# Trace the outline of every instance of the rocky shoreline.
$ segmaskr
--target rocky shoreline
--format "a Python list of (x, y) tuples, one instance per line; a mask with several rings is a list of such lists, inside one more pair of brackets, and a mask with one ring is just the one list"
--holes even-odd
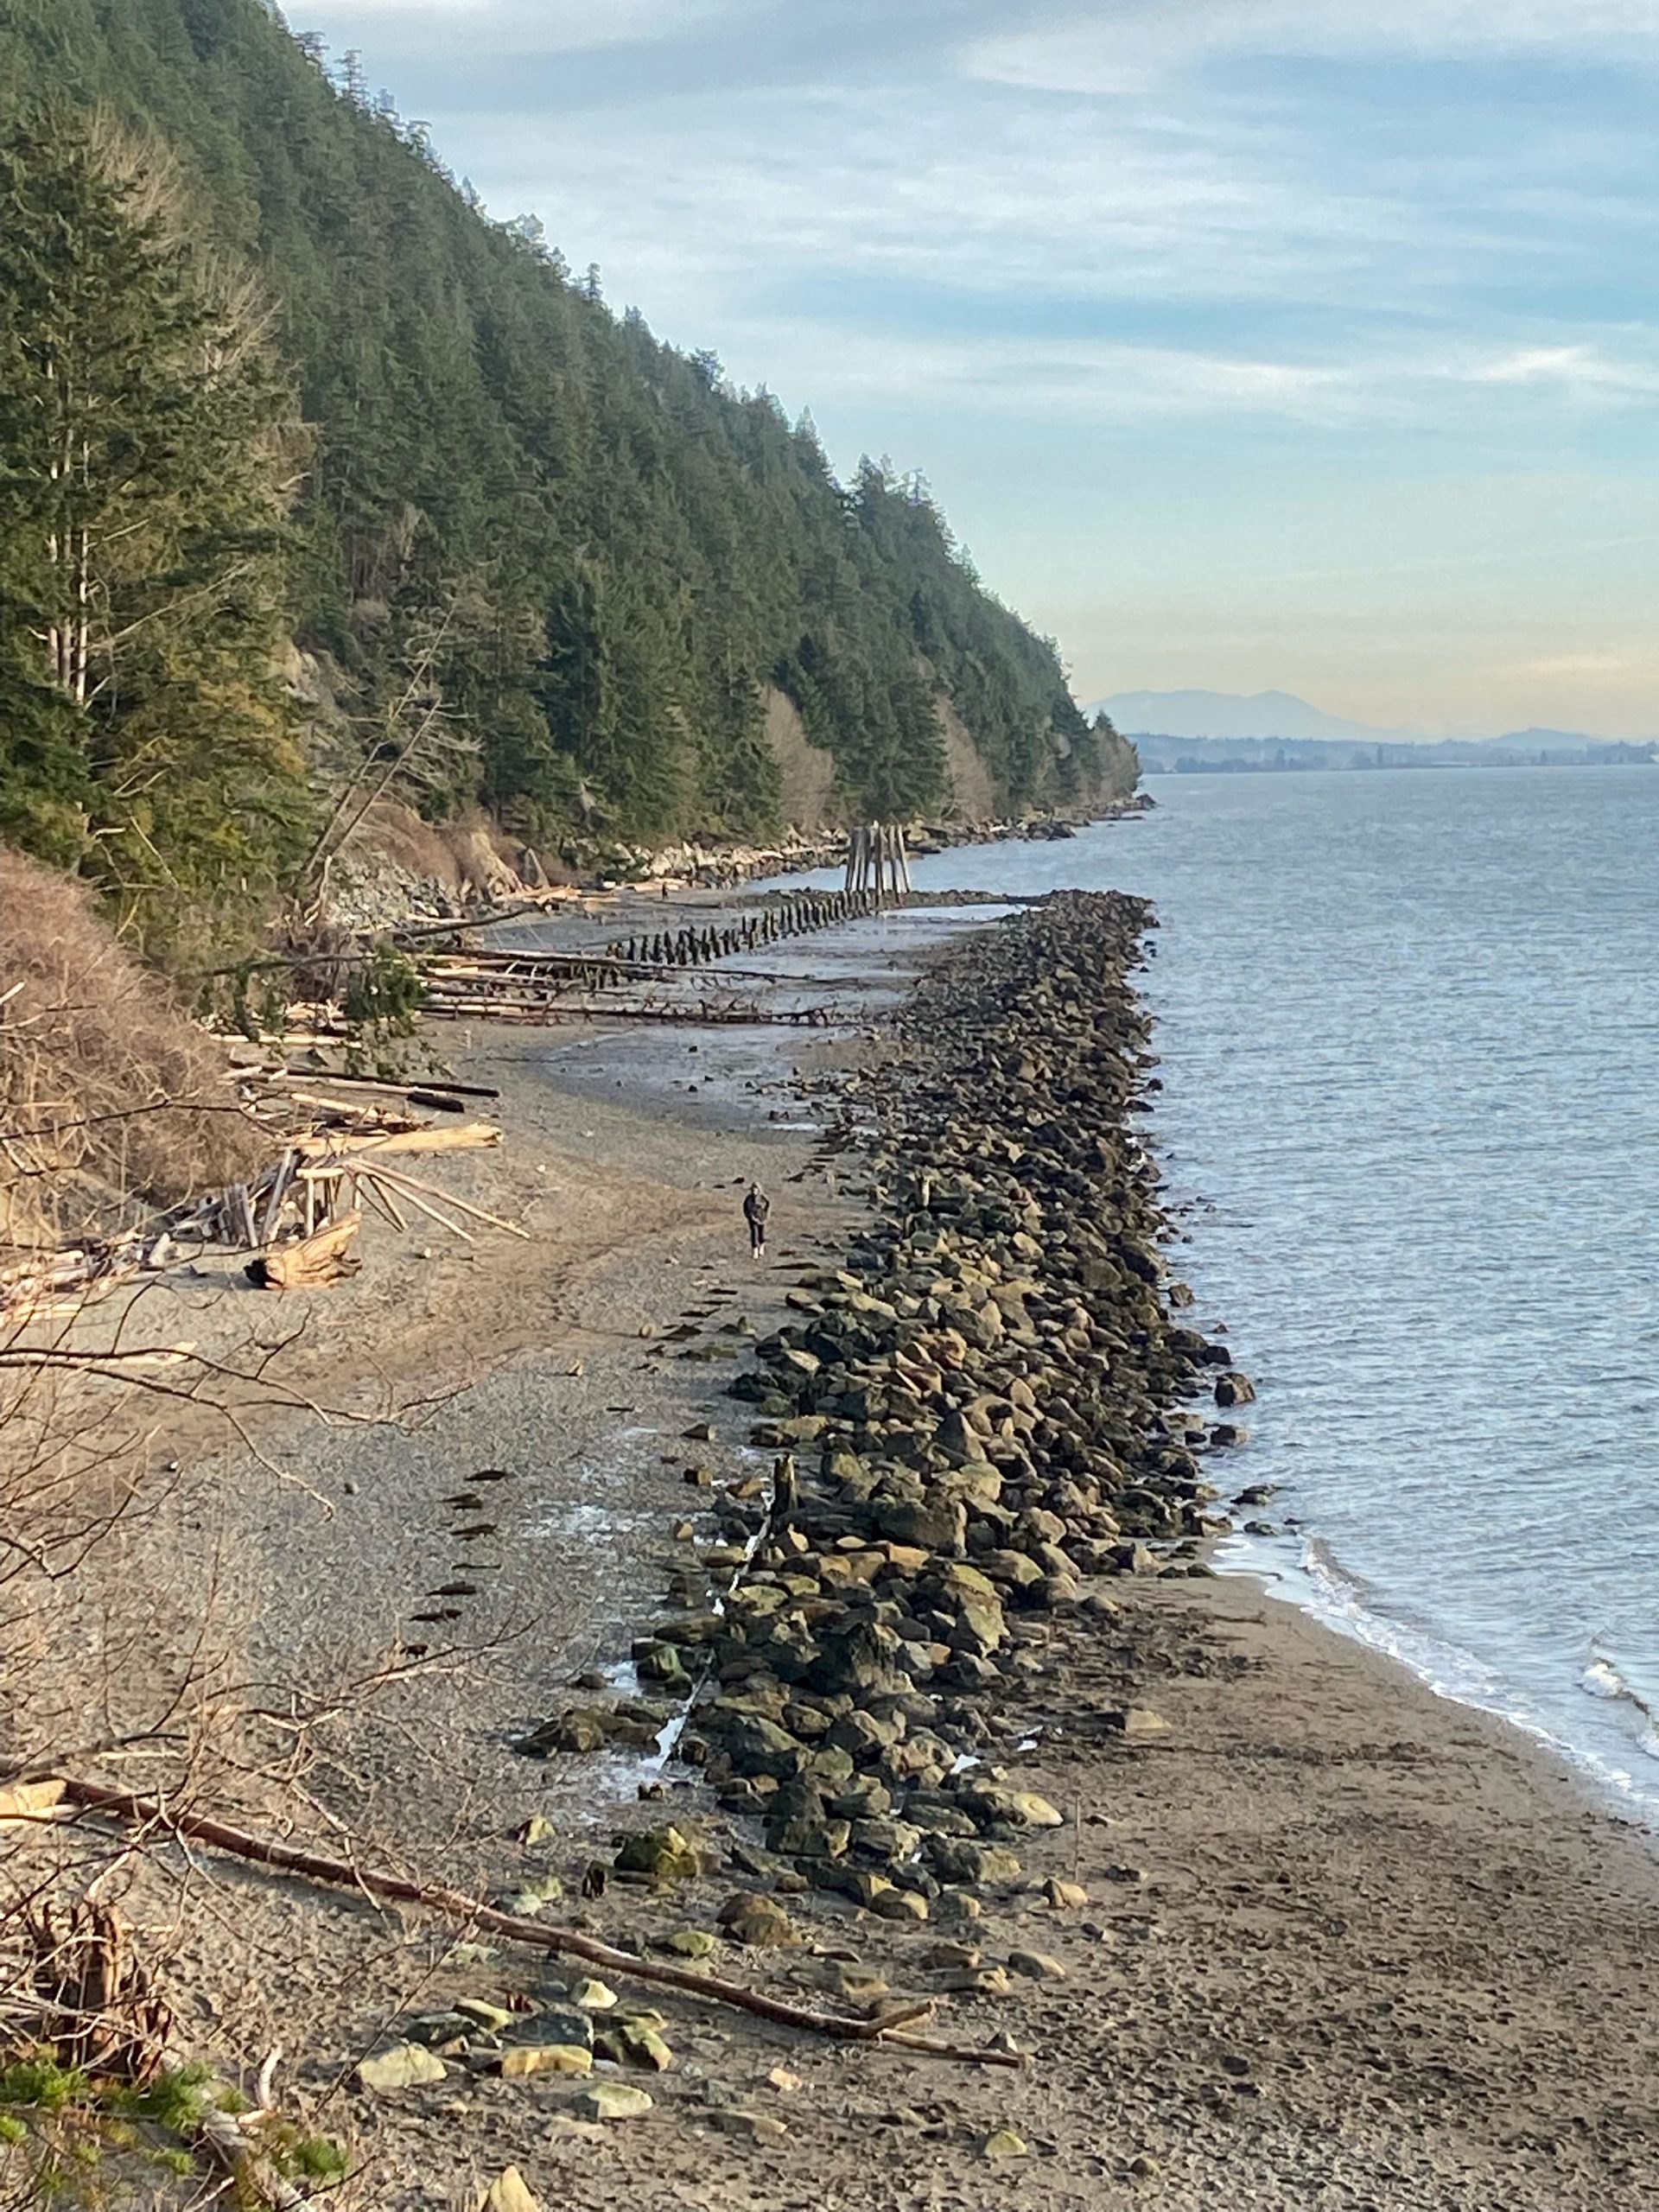
[[(335, 1856), (341, 1827), (376, 1860), (499, 1907), (512, 1929), (370, 1910), (363, 1895), (216, 1872), (171, 1964), (191, 2048), (253, 2069), (282, 2040), (286, 2094), (315, 2127), (345, 2138), (385, 2212), (524, 2202), (580, 2212), (999, 2212), (1016, 2194), (1060, 2212), (1276, 2212), (1316, 2202), (1351, 2212), (1636, 2212), (1659, 2168), (1651, 1985), (1659, 1967), (1659, 1877), (1647, 1847), (1513, 1735), (1204, 1563), (1245, 1382), (1165, 1269), (1172, 1228), (1135, 1118), (1159, 1084), (1135, 982), (1149, 914), (1137, 901), (1063, 893), (950, 938), (879, 1028), (815, 1043), (801, 1082), (740, 1036), (485, 1031), (467, 1041), (466, 1074), (501, 1087), (512, 1143), (442, 1164), (458, 1192), (531, 1229), (529, 1245), (378, 1239), (289, 1380), (333, 1401), (353, 1378), (467, 1384), (411, 1433), (355, 1426), (304, 1442), (305, 1489), (264, 1484), (251, 1461), (203, 1461), (142, 1554), (156, 1587), (213, 1570), (198, 1528), (220, 1528), (249, 1592), (238, 1680), (357, 1680), (397, 1637), (434, 1623), (433, 1658), (327, 1722), (297, 1840)], [(869, 1017), (950, 925), (906, 912), (865, 973)], [(151, 1330), (201, 1339), (212, 1293), (159, 1287)], [(772, 1192), (770, 1256), (747, 1262), (738, 1194), (757, 1173)], [(146, 1924), (170, 1926), (176, 1904), (170, 1859), (132, 1898)], [(247, 1800), (248, 1827), (290, 1834), (294, 1802)], [(566, 1930), (605, 1946), (549, 1971)]]
[[(622, 892), (734, 890), (762, 879), (841, 867), (848, 854), (846, 830), (789, 830), (773, 842), (760, 843), (691, 839), (667, 847), (572, 847), (558, 864), (556, 882), (535, 849), (479, 827), (454, 830), (442, 873), (416, 866), (378, 846), (372, 826), (360, 850), (354, 848), (331, 873), (327, 905), (334, 924), (353, 933), (372, 936), (446, 921), (470, 925), (544, 911), (564, 901), (601, 899)], [(1086, 814), (911, 824), (906, 830), (911, 857), (999, 842), (1065, 840), (1089, 823), (1133, 817), (1156, 804), (1149, 794), (1141, 792)]]
[[(829, 1142), (858, 1144), (876, 1175), (876, 1212), (839, 1269), (810, 1272), (787, 1301), (797, 1319), (756, 1345), (756, 1363), (731, 1386), (760, 1417), (750, 1440), (777, 1453), (772, 1481), (733, 1484), (720, 1497), (718, 1541), (675, 1576), (676, 1611), (633, 1647), (646, 1700), (572, 1706), (531, 1738), (529, 1749), (567, 1753), (679, 1729), (678, 1757), (701, 1768), (723, 1808), (763, 1821), (766, 1852), (749, 1869), (774, 1887), (830, 1891), (892, 1920), (973, 1917), (980, 1894), (1020, 1883), (1020, 1834), (1064, 1818), (1041, 1796), (1004, 1785), (985, 1764), (1027, 1738), (1056, 1617), (1116, 1618), (1109, 1577), (1198, 1575), (1209, 1488), (1194, 1448), (1232, 1440), (1231, 1423), (1191, 1408), (1200, 1395), (1227, 1408), (1252, 1395), (1227, 1350), (1175, 1319), (1187, 1294), (1164, 1273), (1157, 1175), (1128, 1122), (1152, 1081), (1147, 1017), (1130, 984), (1151, 910), (1120, 894), (1064, 893), (959, 942), (931, 968), (902, 1012), (887, 1058), (842, 1080), (845, 1119)], [(625, 1843), (618, 1867), (667, 1879), (695, 1869), (696, 1849), (671, 1827)], [(1132, 1707), (1106, 1716), (1125, 1736), (1159, 1729), (1157, 1716)]]

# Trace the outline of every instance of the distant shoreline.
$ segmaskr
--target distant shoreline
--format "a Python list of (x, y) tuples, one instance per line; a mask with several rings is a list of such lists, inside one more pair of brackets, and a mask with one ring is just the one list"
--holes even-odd
[[(1482, 770), (1574, 769), (1653, 766), (1659, 761), (1659, 740), (1643, 744), (1611, 745), (1577, 751), (1541, 748), (1535, 753), (1495, 752), (1474, 746), (1372, 745), (1347, 741), (1179, 740), (1141, 734), (1130, 739), (1138, 749), (1153, 743), (1171, 750), (1200, 745), (1215, 748), (1206, 754), (1185, 749), (1170, 757), (1141, 757), (1142, 778), (1197, 774), (1424, 772), (1471, 768)], [(1254, 757), (1245, 747), (1273, 747), (1270, 757)]]

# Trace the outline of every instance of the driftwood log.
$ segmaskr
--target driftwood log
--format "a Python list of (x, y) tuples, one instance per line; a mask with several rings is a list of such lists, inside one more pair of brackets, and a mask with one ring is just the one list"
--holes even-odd
[(325, 1228), (298, 1240), (257, 1254), (244, 1270), (249, 1280), (259, 1287), (283, 1291), (324, 1287), (355, 1272), (362, 1262), (347, 1249), (361, 1228), (362, 1212), (355, 1209), (332, 1220)]
[(263, 1838), (213, 1818), (168, 1808), (158, 1802), (90, 1781), (65, 1778), (61, 1800), (146, 1827), (182, 1835), (241, 1859), (300, 1878), (391, 1903), (408, 1904), (462, 1927), (488, 1929), (532, 1948), (582, 1960), (620, 1978), (677, 1989), (696, 1999), (741, 2010), (781, 2026), (849, 2043), (887, 2044), (963, 2063), (1016, 2069), (1024, 2063), (1018, 2054), (980, 2046), (960, 2045), (906, 2031), (909, 2024), (933, 2011), (931, 2001), (870, 2018), (853, 2018), (817, 2011), (715, 1976), (638, 1957), (578, 1931), (545, 1924), (490, 1907), (459, 1891), (408, 1878)]

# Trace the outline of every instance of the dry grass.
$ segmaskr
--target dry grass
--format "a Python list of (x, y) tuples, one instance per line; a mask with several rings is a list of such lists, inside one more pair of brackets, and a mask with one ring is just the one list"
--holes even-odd
[(270, 1144), (237, 1105), (223, 1049), (181, 1014), (162, 982), (122, 949), (97, 913), (87, 887), (0, 848), (0, 1248), (28, 1250), (118, 1234), (154, 1212), (251, 1173)]

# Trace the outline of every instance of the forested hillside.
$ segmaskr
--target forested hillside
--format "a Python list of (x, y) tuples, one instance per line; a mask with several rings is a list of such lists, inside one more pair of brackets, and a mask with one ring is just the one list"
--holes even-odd
[[(1074, 706), (1054, 650), (982, 588), (922, 486), (868, 462), (842, 486), (805, 421), (792, 426), (771, 395), (734, 391), (712, 358), (680, 354), (571, 272), (531, 226), (491, 223), (412, 127), (256, 0), (0, 0), (0, 834), (100, 878), (152, 938), (187, 905), (252, 904), (316, 852), (334, 785), (369, 759), (434, 815), (479, 800), (524, 836), (765, 830), (777, 816), (779, 770), (763, 728), (766, 687), (786, 693), (854, 809), (906, 816), (946, 798), (940, 702), (956, 708), (1004, 804), (1087, 799), (1133, 785), (1133, 753)], [(276, 677), (289, 639), (309, 656), (339, 713), (308, 719)]]

